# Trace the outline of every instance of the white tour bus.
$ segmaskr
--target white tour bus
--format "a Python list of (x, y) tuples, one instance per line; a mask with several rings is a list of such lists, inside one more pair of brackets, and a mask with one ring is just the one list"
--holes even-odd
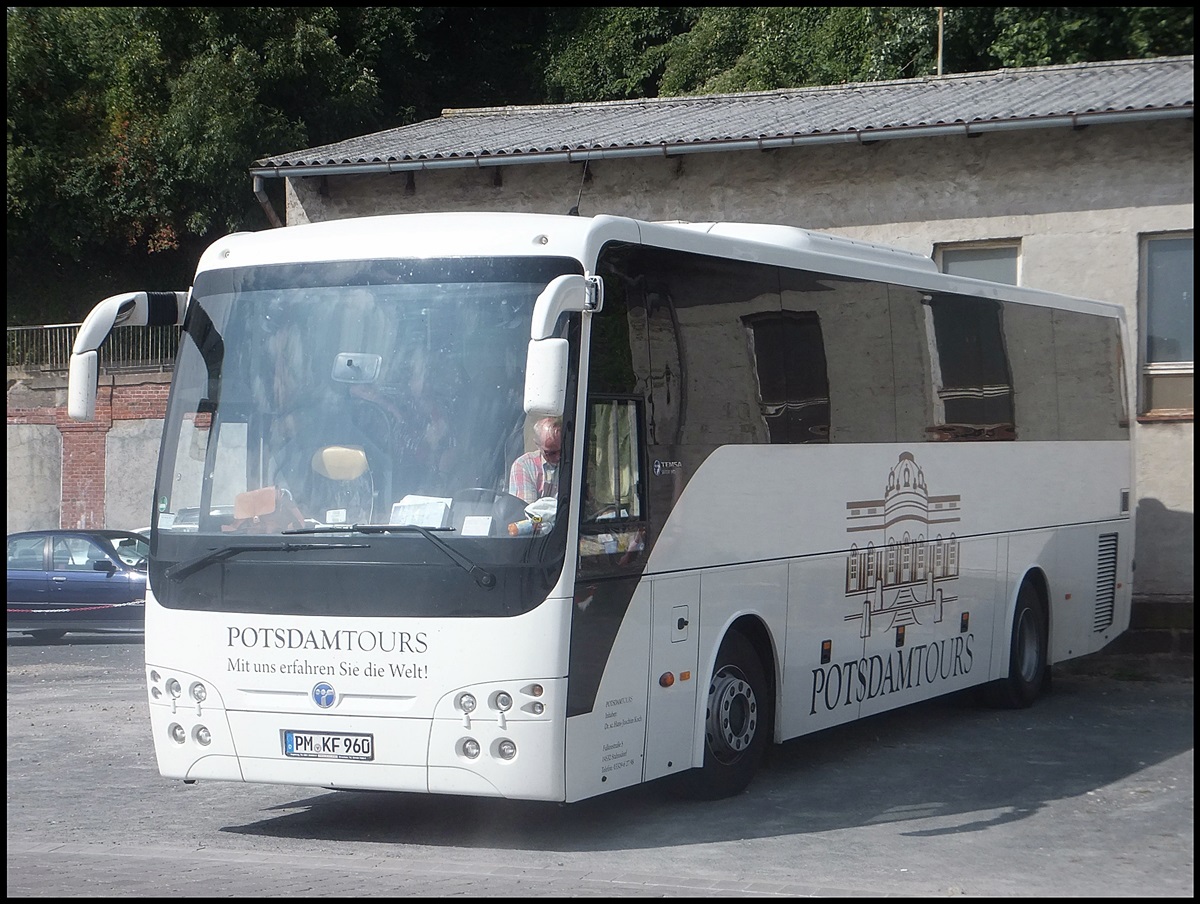
[[(70, 367), (69, 415), (88, 420), (96, 406), (97, 350), (115, 325), (183, 325), (158, 465), (145, 635), (146, 676), (157, 764), (164, 777), (572, 801), (663, 777), (700, 798), (733, 795), (748, 785), (767, 745), (972, 686), (993, 705), (1027, 707), (1047, 688), (1051, 664), (1100, 650), (1128, 626), (1132, 569), (1132, 466), (1120, 308), (1107, 304), (942, 274), (918, 254), (790, 227), (496, 213), (446, 213), (341, 220), (224, 237), (204, 253), (189, 292), (134, 292), (101, 301), (81, 326)], [(547, 416), (560, 420), (561, 454), (534, 457), (516, 485), (509, 474)], [(185, 509), (199, 514), (184, 530), (169, 518)]]

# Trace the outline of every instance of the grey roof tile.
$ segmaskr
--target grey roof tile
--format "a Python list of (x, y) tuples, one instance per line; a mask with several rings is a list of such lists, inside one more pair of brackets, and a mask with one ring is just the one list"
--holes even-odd
[(848, 140), (869, 140), (906, 130), (996, 124), (1027, 128), (1057, 117), (1099, 118), (1131, 113), (1192, 115), (1194, 99), (1194, 56), (1186, 56), (1004, 70), (878, 82), (786, 89), (762, 92), (587, 103), (444, 110), (438, 118), (330, 144), (266, 157), (254, 165), (265, 171), (304, 167), (341, 167), (374, 164), (450, 164), (457, 161), (483, 165), (503, 163), (506, 158), (569, 153), (581, 160), (594, 153), (657, 149), (664, 153), (737, 142), (799, 141), (843, 136)]

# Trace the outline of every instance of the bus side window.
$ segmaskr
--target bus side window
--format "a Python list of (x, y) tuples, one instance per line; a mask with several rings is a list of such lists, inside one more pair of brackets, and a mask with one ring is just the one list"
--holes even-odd
[(644, 547), (645, 529), (644, 482), (642, 478), (642, 440), (639, 428), (640, 402), (634, 399), (597, 399), (590, 403), (587, 427), (583, 482), (584, 490), (583, 515), (580, 533), (580, 553), (582, 561), (595, 565), (603, 564), (626, 565), (636, 559)]

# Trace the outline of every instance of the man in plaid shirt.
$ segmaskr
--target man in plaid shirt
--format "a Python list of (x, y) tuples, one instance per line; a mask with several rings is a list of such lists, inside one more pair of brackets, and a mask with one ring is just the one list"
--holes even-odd
[(561, 419), (553, 417), (543, 417), (534, 424), (534, 434), (538, 448), (517, 458), (510, 469), (509, 492), (527, 503), (531, 503), (543, 497), (556, 495), (562, 435)]

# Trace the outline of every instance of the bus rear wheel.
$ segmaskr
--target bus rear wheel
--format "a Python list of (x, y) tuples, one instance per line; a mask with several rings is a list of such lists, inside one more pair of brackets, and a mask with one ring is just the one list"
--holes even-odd
[(1048, 673), (1048, 635), (1045, 605), (1041, 594), (1033, 582), (1025, 579), (1018, 593), (1010, 643), (1010, 667), (1006, 677), (983, 686), (983, 701), (994, 707), (1012, 709), (1029, 707), (1041, 696), (1047, 685)]
[(771, 701), (762, 663), (752, 644), (741, 633), (731, 632), (722, 643), (707, 690), (704, 765), (683, 775), (683, 792), (694, 799), (715, 800), (739, 794), (747, 788), (762, 761), (771, 730)]

